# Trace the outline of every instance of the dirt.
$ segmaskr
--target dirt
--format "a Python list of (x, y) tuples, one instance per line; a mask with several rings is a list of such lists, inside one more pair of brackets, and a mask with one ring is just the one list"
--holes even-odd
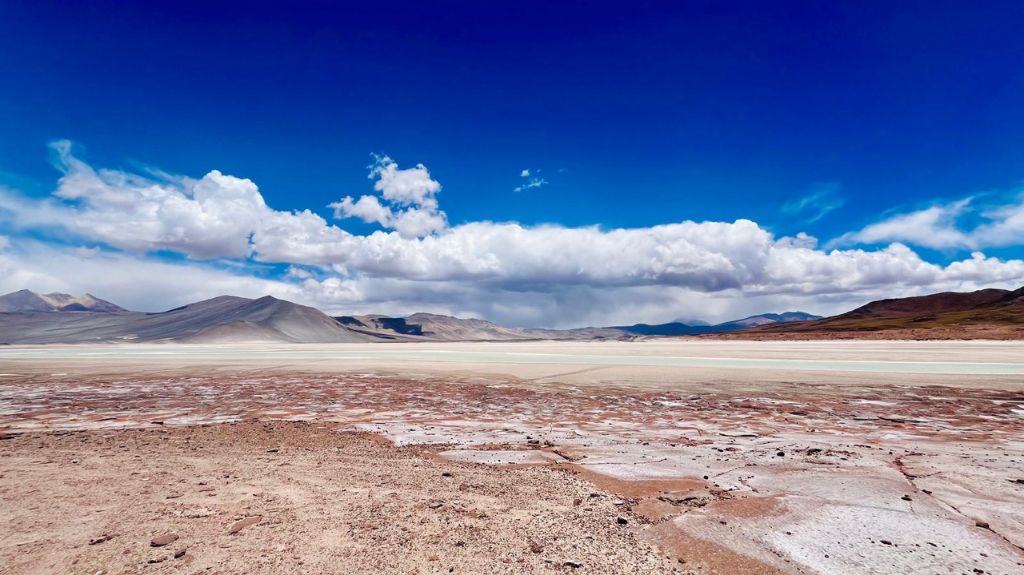
[(634, 518), (605, 495), (591, 497), (595, 487), (564, 472), (545, 468), (512, 469), (449, 462), (427, 457), (428, 447), (397, 448), (370, 435), (335, 431), (328, 426), (300, 422), (244, 423), (165, 429), (23, 434), (0, 443), (0, 520), (6, 527), (0, 543), (0, 572), (7, 574), (52, 573), (399, 573), (666, 573), (686, 571), (637, 537), (639, 521), (619, 525), (617, 517)]
[[(1024, 572), (1024, 384), (1018, 376), (805, 372), (798, 381), (787, 371), (616, 368), (603, 370), (556, 365), (500, 373), (465, 364), (394, 363), (386, 369), (330, 358), (311, 367), (268, 360), (176, 359), (170, 349), (152, 362), (109, 355), (56, 361), (27, 358), (0, 364), (0, 524), (15, 526), (0, 538), (0, 573), (464, 572), (682, 572), (731, 574), (987, 573), (1008, 575)], [(752, 356), (827, 354), (837, 359), (995, 362), (1020, 361), (1016, 343), (766, 343), (687, 343), (706, 351)], [(668, 345), (643, 345), (617, 351), (674, 352)], [(152, 541), (165, 536), (172, 542), (153, 548)]]

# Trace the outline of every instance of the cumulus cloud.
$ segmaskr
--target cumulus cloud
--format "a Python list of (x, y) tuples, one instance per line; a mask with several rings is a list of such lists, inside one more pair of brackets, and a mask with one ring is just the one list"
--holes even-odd
[(387, 205), (382, 204), (376, 196), (365, 195), (356, 200), (349, 196), (329, 205), (334, 211), (335, 218), (356, 217), (368, 223), (373, 223), (395, 230), (404, 238), (418, 238), (442, 231), (448, 226), (445, 212), (439, 210), (436, 194), (442, 189), (440, 183), (432, 179), (425, 165), (419, 164), (412, 168), (399, 169), (397, 163), (387, 156), (376, 156), (374, 164), (370, 166), (370, 179), (375, 179), (374, 189), (379, 192)]
[[(989, 247), (1000, 247), (1024, 244), (1024, 195), (1019, 195), (1001, 204), (977, 207), (975, 198), (966, 198), (958, 201), (934, 205), (915, 211), (897, 214), (853, 232), (845, 234), (833, 241), (832, 245), (875, 244), (899, 241), (936, 249), (969, 249), (974, 250)], [(962, 222), (969, 215), (975, 216), (975, 226), (966, 226)]]
[[(142, 299), (170, 306), (227, 292), (257, 296), (268, 293), (338, 313), (407, 313), (421, 310), (479, 316), (519, 325), (568, 325), (663, 321), (678, 317), (702, 317), (714, 321), (749, 313), (797, 308), (822, 314), (839, 311), (878, 297), (990, 286), (1017, 287), (1024, 282), (1024, 261), (995, 259), (978, 251), (968, 259), (941, 265), (925, 260), (905, 243), (894, 241), (875, 249), (820, 249), (815, 238), (804, 233), (778, 238), (754, 221), (742, 219), (731, 222), (687, 221), (642, 228), (537, 226), (479, 221), (449, 227), (436, 199), (441, 186), (422, 165), (405, 169), (383, 156), (370, 168), (376, 194), (344, 198), (332, 206), (340, 217), (357, 217), (385, 228), (365, 235), (352, 234), (311, 211), (279, 211), (269, 207), (253, 181), (212, 171), (199, 179), (166, 175), (146, 176), (88, 166), (61, 144), (56, 147), (63, 174), (52, 197), (36, 199), (0, 191), (0, 222), (14, 230), (31, 229), (103, 246), (86, 257), (72, 249), (36, 244), (28, 251), (4, 250), (3, 287), (90, 292), (145, 310)], [(1016, 213), (1008, 207), (971, 232), (996, 237), (1012, 236)], [(147, 254), (169, 251), (216, 263), (160, 261)], [(278, 279), (264, 278), (263, 263), (287, 266)], [(885, 238), (889, 232), (875, 230), (872, 238)], [(225, 260), (238, 264), (225, 271)], [(945, 225), (936, 216), (932, 227)]]

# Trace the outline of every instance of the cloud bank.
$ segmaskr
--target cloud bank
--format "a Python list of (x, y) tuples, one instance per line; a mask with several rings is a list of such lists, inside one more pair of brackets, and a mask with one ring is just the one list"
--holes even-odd
[[(380, 156), (369, 169), (375, 193), (331, 203), (335, 219), (356, 218), (381, 227), (368, 235), (354, 235), (311, 210), (283, 211), (269, 207), (255, 182), (213, 170), (200, 178), (144, 175), (94, 168), (76, 157), (66, 141), (54, 144), (62, 175), (51, 197), (33, 198), (0, 188), (0, 223), (11, 244), (0, 252), (7, 267), (0, 289), (90, 290), (128, 306), (152, 310), (219, 293), (274, 294), (336, 312), (404, 313), (421, 310), (481, 316), (511, 324), (560, 326), (670, 320), (678, 318), (730, 319), (741, 314), (797, 308), (823, 313), (837, 312), (876, 297), (991, 286), (1019, 287), (1024, 281), (1024, 261), (994, 259), (977, 250), (970, 258), (941, 265), (927, 261), (906, 244), (980, 247), (1020, 242), (1020, 206), (986, 211), (988, 221), (967, 232), (955, 230), (955, 204), (896, 217), (840, 238), (845, 243), (886, 244), (876, 248), (820, 249), (816, 239), (805, 234), (779, 238), (754, 221), (684, 221), (642, 228), (612, 229), (477, 221), (450, 227), (437, 199), (442, 187), (422, 164), (403, 169), (391, 158)], [(164, 278), (144, 302), (120, 286), (134, 269), (145, 270), (146, 276)], [(86, 258), (71, 253), (83, 245), (102, 248)], [(51, 236), (50, 243), (25, 239), (27, 232)], [(182, 254), (186, 261), (168, 262), (159, 258), (166, 253)]]

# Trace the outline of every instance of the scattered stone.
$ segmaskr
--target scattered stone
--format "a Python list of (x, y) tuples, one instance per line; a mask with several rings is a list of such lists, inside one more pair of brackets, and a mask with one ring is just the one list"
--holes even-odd
[(166, 557), (160, 557), (156, 558), (150, 559), (146, 562), (149, 564), (155, 564), (160, 563), (166, 560)]
[(891, 541), (885, 540), (880, 540), (880, 544), (881, 543), (885, 545), (889, 545), (889, 546), (893, 545)]
[(531, 541), (529, 545), (530, 551), (535, 554), (539, 554), (543, 552), (544, 548), (541, 544), (535, 541)]
[(902, 500), (907, 501), (911, 501), (912, 499), (909, 495), (905, 494), (901, 497)]
[(247, 517), (236, 522), (230, 526), (227, 532), (229, 534), (234, 534), (238, 533), (247, 527), (258, 524), (262, 520), (262, 516), (250, 516), (252, 517)]
[(177, 559), (181, 558), (185, 555), (187, 550), (186, 549), (182, 549), (177, 551), (174, 553), (174, 558)]
[(629, 521), (625, 518), (620, 516), (616, 518), (616, 522), (620, 525), (627, 525)]
[(167, 533), (158, 536), (152, 539), (150, 543), (151, 547), (161, 547), (173, 543), (178, 540), (178, 536), (173, 533)]
[(267, 453), (275, 453), (279, 452), (279, 449), (275, 448), (270, 449), (266, 450)]
[(988, 522), (980, 520), (976, 520), (976, 523), (975, 523), (977, 527), (985, 529), (989, 529), (990, 527)]
[(105, 534), (95, 538), (89, 540), (89, 545), (95, 545), (103, 543), (112, 539), (116, 535), (110, 534)]
[(778, 451), (776, 454), (777, 457), (784, 457), (785, 455), (786, 454), (782, 451)]
[(443, 477), (453, 477), (453, 475), (451, 472), (445, 471), (446, 472), (442, 472), (441, 475)]

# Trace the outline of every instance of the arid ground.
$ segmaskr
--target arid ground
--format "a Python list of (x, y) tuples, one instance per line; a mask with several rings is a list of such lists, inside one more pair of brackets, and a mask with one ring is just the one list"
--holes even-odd
[(1019, 342), (775, 342), (663, 341), (659, 342), (253, 346), (189, 346), (167, 345), (7, 347), (0, 350), (0, 486), (0, 573), (722, 573), (970, 573), (1024, 573), (1024, 346)]

